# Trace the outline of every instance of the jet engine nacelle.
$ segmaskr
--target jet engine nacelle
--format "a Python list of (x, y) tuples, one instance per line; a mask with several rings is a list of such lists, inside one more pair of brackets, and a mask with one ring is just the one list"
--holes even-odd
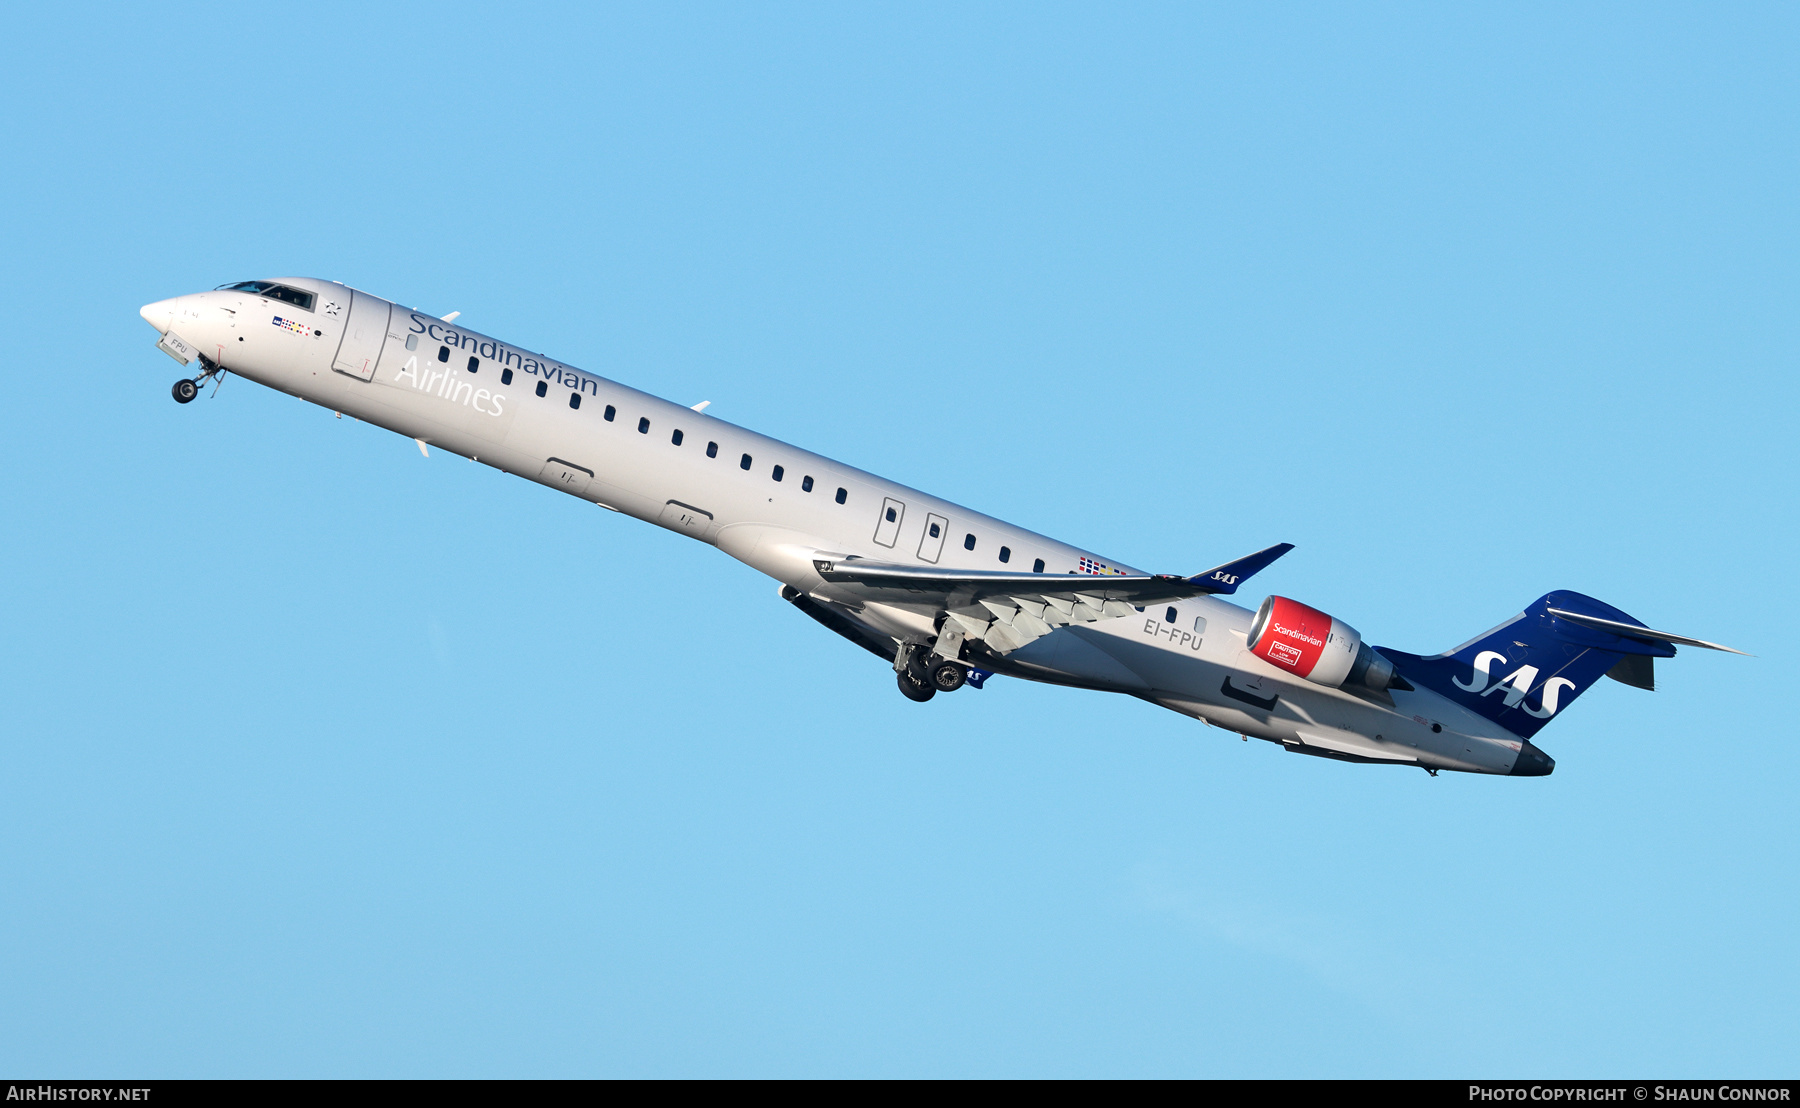
[(1271, 595), (1262, 603), (1248, 633), (1247, 645), (1250, 652), (1267, 662), (1317, 684), (1335, 689), (1354, 684), (1381, 691), (1397, 683), (1391, 662), (1363, 642), (1358, 631), (1334, 617), (1288, 598)]

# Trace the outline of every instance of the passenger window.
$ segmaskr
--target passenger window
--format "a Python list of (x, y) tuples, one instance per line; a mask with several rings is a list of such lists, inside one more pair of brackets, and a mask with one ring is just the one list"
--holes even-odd
[(1166, 608), (1166, 622), (1172, 624), (1176, 622), (1177, 616), (1177, 610), (1173, 607)]
[(938, 538), (940, 534), (940, 525), (935, 522), (931, 522), (928, 527), (930, 538)]
[(671, 441), (673, 445), (680, 446), (683, 441), (684, 435), (683, 431), (679, 429), (675, 429), (672, 434)]
[(513, 371), (509, 368), (504, 368), (502, 372), (501, 379), (502, 385), (511, 385), (513, 378)]
[(835, 502), (841, 505), (846, 503), (847, 495), (847, 490), (842, 487), (837, 489), (835, 497)]
[(607, 405), (603, 413), (604, 419), (609, 422), (614, 421), (616, 416), (616, 408), (612, 405)]
[(442, 363), (447, 363), (449, 359), (449, 350), (447, 346), (441, 346), (436, 359)]
[(535, 394), (539, 397), (545, 397), (547, 394), (547, 382), (541, 380), (536, 384)]
[(740, 462), (740, 469), (747, 471), (752, 467), (752, 456), (746, 453), (742, 455)]
[(999, 561), (1003, 563), (1009, 562), (1011, 553), (1010, 548), (1002, 546), (999, 553)]
[(718, 454), (718, 444), (715, 442), (709, 442), (706, 449), (706, 456), (709, 458), (716, 458)]
[(477, 373), (479, 366), (479, 358), (476, 356), (471, 356), (468, 360), (467, 368), (470, 373)]
[(965, 550), (974, 551), (976, 544), (976, 537), (971, 533), (965, 535), (964, 546)]
[(569, 405), (571, 409), (579, 409), (581, 402), (581, 396), (579, 392), (571, 392), (570, 396)]
[(810, 492), (813, 490), (814, 482), (812, 477), (809, 475), (803, 477), (802, 488), (804, 492)]
[(1045, 570), (1045, 562), (1042, 558), (1034, 560), (1033, 573), (1043, 573)]
[(418, 339), (418, 334), (410, 334), (406, 336), (405, 347), (408, 351), (414, 351), (417, 349)]
[(772, 477), (774, 481), (779, 482), (783, 480), (784, 472), (784, 468), (779, 465), (775, 465), (772, 471)]
[(646, 417), (641, 417), (638, 423), (637, 431), (641, 434), (648, 434), (650, 427), (650, 420)]

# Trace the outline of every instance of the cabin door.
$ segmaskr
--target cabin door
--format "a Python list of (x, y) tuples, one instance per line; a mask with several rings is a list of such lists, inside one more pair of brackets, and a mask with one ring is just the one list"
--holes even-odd
[(352, 289), (352, 303), (339, 349), (332, 369), (366, 381), (371, 380), (387, 334), (391, 305), (387, 302)]

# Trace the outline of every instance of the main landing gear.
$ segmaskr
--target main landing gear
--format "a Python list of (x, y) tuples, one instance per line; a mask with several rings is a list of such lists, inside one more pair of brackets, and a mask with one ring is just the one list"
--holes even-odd
[(200, 360), (204, 371), (197, 378), (177, 380), (171, 388), (173, 399), (180, 404), (188, 404), (198, 396), (200, 390), (209, 379), (215, 380), (215, 394), (226, 373), (221, 366), (202, 356)]
[(897, 684), (902, 694), (913, 701), (922, 703), (930, 700), (939, 692), (953, 692), (962, 687), (967, 679), (967, 670), (961, 663), (931, 654), (926, 647), (916, 644), (903, 644), (896, 659)]

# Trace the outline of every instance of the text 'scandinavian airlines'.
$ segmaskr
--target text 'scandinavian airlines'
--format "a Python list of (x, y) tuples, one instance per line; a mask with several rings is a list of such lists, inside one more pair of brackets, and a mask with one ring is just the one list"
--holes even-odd
[(1651, 690), (1654, 659), (1674, 656), (1675, 644), (1730, 649), (1649, 628), (1622, 611), (1576, 592), (1550, 592), (1495, 629), (1446, 653), (1424, 656), (1369, 645), (1346, 623), (1292, 599), (1270, 595), (1255, 612), (1221, 600), (1292, 547), (1283, 543), (1192, 576), (1150, 574), (706, 415), (481, 334), (332, 281), (285, 278), (242, 282), (146, 305), (140, 313), (161, 335), (159, 348), (199, 373), (173, 386), (182, 404), (226, 371), (446, 450), (715, 546), (781, 583), (780, 596), (811, 618), (892, 665), (902, 694), (918, 702), (998, 674), (1133, 696), (1292, 751), (1347, 761), (1518, 776), (1547, 776), (1555, 763), (1530, 740), (1601, 676)]

